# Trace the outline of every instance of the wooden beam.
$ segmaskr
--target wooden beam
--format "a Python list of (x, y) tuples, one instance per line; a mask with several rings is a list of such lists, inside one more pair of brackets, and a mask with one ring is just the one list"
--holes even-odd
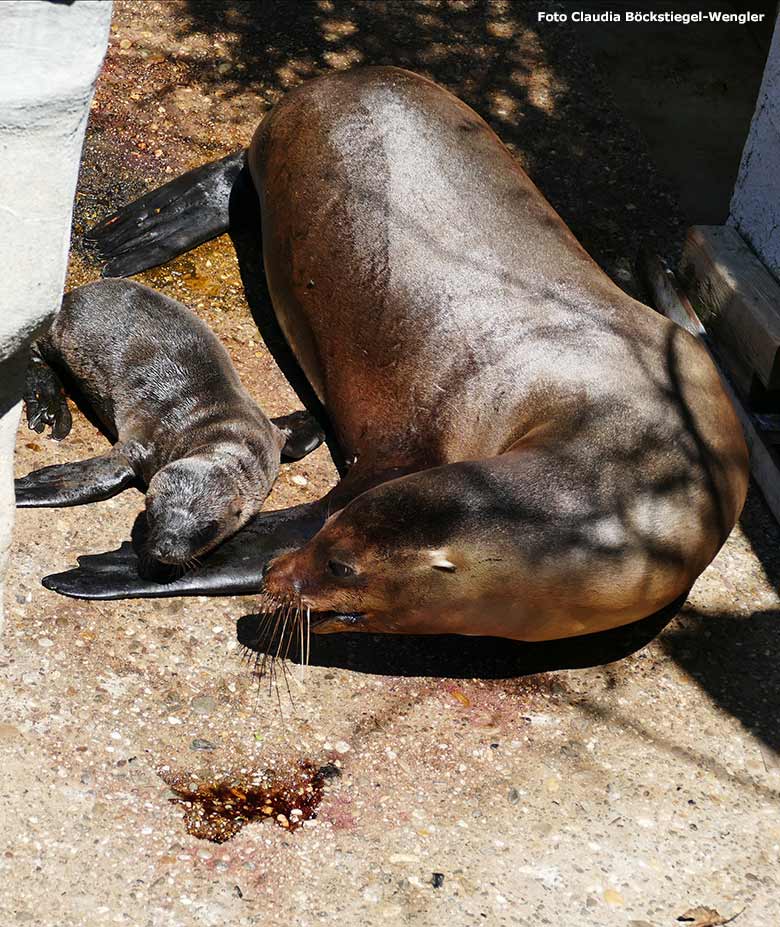
[(679, 324), (700, 339), (708, 348), (719, 370), (724, 387), (732, 402), (742, 425), (750, 456), (751, 472), (776, 520), (780, 523), (780, 469), (772, 452), (763, 439), (752, 415), (744, 405), (718, 363), (716, 353), (704, 328), (686, 295), (678, 285), (674, 275), (665, 265), (659, 256), (650, 252), (643, 252), (640, 256), (638, 267), (641, 275), (652, 296), (653, 304), (661, 313)]
[(756, 375), (767, 390), (780, 389), (780, 285), (751, 250), (734, 228), (727, 226), (693, 226), (688, 232), (679, 267), (679, 279), (699, 317), (714, 341), (728, 357), (730, 366)]

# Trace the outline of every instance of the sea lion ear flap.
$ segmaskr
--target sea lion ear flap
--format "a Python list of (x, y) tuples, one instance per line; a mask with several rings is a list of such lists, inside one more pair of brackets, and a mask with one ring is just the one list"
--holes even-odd
[(430, 565), (432, 568), (442, 572), (456, 572), (457, 568), (455, 563), (450, 560), (445, 551), (439, 550), (429, 552), (431, 555)]
[(285, 416), (272, 419), (272, 423), (279, 429), (285, 439), (285, 443), (282, 449), (282, 462), (288, 462), (302, 459), (322, 444), (326, 436), (317, 421), (311, 414), (305, 411), (298, 411)]

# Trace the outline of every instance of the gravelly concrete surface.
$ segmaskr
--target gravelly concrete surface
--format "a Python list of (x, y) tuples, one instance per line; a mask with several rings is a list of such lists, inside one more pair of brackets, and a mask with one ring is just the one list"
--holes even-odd
[[(252, 599), (87, 603), (60, 598), (39, 587), (41, 575), (72, 565), (78, 553), (110, 549), (125, 538), (143, 497), (133, 491), (108, 502), (75, 510), (20, 512), (0, 670), (0, 924), (60, 925), (374, 924), (673, 925), (686, 910), (701, 903), (748, 927), (778, 923), (780, 697), (777, 691), (780, 533), (754, 492), (740, 526), (695, 588), (680, 616), (650, 645), (617, 663), (556, 671), (554, 667), (598, 661), (600, 650), (526, 647), (505, 642), (336, 636), (315, 641), (309, 668), (291, 667), (290, 696), (283, 687), (279, 700), (253, 678), (240, 641), (252, 640)], [(587, 59), (564, 35), (532, 29), (534, 4), (410, 3), (240, 4), (118, 2), (107, 63), (96, 97), (79, 192), (75, 231), (148, 187), (247, 142), (255, 123), (285, 88), (328, 67), (389, 60), (431, 73), (486, 114), (601, 263), (629, 289), (634, 246), (648, 237), (671, 247), (682, 226), (672, 193), (645, 157), (639, 133), (623, 124)], [(282, 781), (303, 761), (336, 765), (342, 775), (328, 779), (317, 817), (292, 834), (272, 821), (251, 824), (220, 846), (188, 835), (166, 782), (176, 773), (203, 783), (270, 770)], [(250, 389), (272, 415), (295, 409), (297, 400), (268, 353), (247, 309), (233, 248), (227, 237), (140, 278), (193, 306), (223, 338)], [(21, 429), (16, 472), (99, 453), (105, 440), (79, 415), (71, 437), (60, 446)], [(325, 448), (284, 470), (268, 507), (316, 499), (336, 477)], [(96, 277), (96, 267), (76, 250), (71, 265), (71, 285)]]

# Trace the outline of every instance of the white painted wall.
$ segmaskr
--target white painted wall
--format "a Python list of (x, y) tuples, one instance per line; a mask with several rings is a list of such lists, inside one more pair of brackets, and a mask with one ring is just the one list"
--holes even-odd
[(76, 0), (72, 3), (43, 0), (3, 0), (0, 4), (0, 265), (3, 274), (0, 283), (0, 629), (1, 633), (3, 584), (14, 513), (13, 480), (13, 456), (28, 345), (58, 310), (64, 286), (73, 202), (85, 127), (95, 82), (106, 50), (111, 14), (111, 0)]
[(776, 25), (753, 120), (744, 150), (730, 209), (730, 221), (754, 249), (768, 269), (780, 280), (780, 18)]

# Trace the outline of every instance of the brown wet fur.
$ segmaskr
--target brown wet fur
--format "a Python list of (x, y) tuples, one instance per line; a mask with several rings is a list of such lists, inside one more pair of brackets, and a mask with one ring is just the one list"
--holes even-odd
[(273, 561), (264, 581), (270, 595), (311, 612), (312, 629), (495, 635), (525, 640), (546, 640), (606, 630), (647, 616), (684, 593), (721, 547), (742, 508), (747, 485), (747, 452), (737, 419), (706, 350), (684, 331), (618, 289), (596, 265), (486, 123), (467, 106), (425, 78), (395, 68), (367, 68), (313, 80), (289, 93), (258, 128), (248, 158), (262, 207), (264, 261), (277, 318), (303, 370), (328, 412), (351, 470), (328, 501), (335, 514), (308, 544)]

